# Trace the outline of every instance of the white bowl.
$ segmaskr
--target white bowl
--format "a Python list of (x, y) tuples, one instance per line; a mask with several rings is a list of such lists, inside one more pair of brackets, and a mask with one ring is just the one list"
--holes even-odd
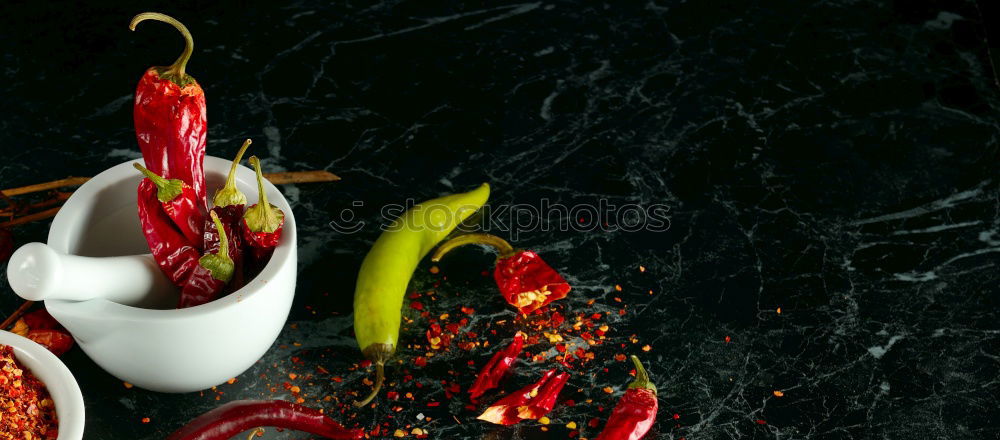
[[(286, 214), (282, 238), (265, 269), (242, 289), (209, 303), (185, 309), (154, 309), (116, 303), (103, 299), (80, 301), (46, 300), (45, 305), (51, 315), (69, 330), (85, 353), (110, 374), (145, 389), (164, 392), (192, 392), (212, 387), (239, 375), (260, 359), (276, 339), (287, 318), (294, 294), (297, 274), (296, 223), (290, 207), (277, 188), (265, 180), (264, 187), (270, 202)], [(129, 161), (106, 170), (83, 185), (69, 198), (54, 220), (48, 236), (48, 245), (58, 252), (94, 257), (130, 255), (149, 253), (137, 216), (137, 191), (141, 176)], [(223, 185), (231, 161), (207, 156), (204, 165), (209, 197)], [(237, 171), (237, 185), (253, 205), (258, 199), (255, 173), (242, 165)]]
[(58, 435), (57, 440), (81, 440), (83, 436), (85, 417), (85, 407), (81, 391), (73, 375), (60, 359), (42, 346), (28, 339), (6, 331), (0, 331), (0, 345), (7, 345), (13, 347), (14, 354), (18, 361), (45, 385), (54, 402), (58, 420)]

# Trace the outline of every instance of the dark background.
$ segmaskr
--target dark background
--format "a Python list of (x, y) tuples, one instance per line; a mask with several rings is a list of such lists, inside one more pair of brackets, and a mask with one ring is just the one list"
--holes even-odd
[[(636, 2), (440, 2), (436, 1), (212, 3), (153, 2), (147, 5), (6, 2), (0, 6), (0, 104), (0, 187), (9, 188), (75, 175), (88, 176), (139, 155), (132, 128), (131, 101), (137, 79), (148, 66), (172, 63), (183, 43), (168, 25), (149, 22), (130, 33), (126, 26), (133, 14), (151, 9), (175, 16), (192, 29), (197, 49), (187, 69), (207, 91), (209, 122), (208, 154), (227, 157), (249, 136), (267, 171), (325, 169), (344, 177), (340, 183), (282, 187), (300, 225), (300, 277), (289, 326), (263, 361), (230, 384), (202, 393), (173, 396), (126, 388), (76, 349), (64, 356), (86, 395), (88, 439), (159, 439), (204, 410), (236, 398), (289, 398), (281, 384), (294, 371), (309, 405), (325, 408), (345, 423), (373, 428), (423, 427), (435, 438), (568, 438), (567, 422), (577, 423), (580, 437), (595, 438), (628, 378), (628, 367), (613, 355), (639, 353), (659, 387), (660, 418), (648, 438), (726, 439), (731, 438), (1000, 438), (1000, 369), (998, 145), (998, 95), (982, 16), (974, 1), (651, 1)], [(567, 315), (600, 313), (611, 329), (593, 361), (576, 370), (555, 411), (547, 433), (534, 421), (498, 430), (473, 419), (483, 405), (468, 410), (464, 397), (447, 400), (442, 379), (465, 387), (494, 349), (441, 353), (422, 368), (411, 365), (418, 351), (401, 348), (390, 389), (415, 396), (361, 411), (343, 407), (368, 374), (353, 367), (361, 359), (351, 333), (350, 301), (357, 267), (378, 231), (374, 226), (381, 205), (466, 190), (485, 180), (493, 185), (492, 203), (636, 204), (669, 206), (671, 227), (666, 233), (578, 230), (522, 231), (516, 244), (538, 250), (575, 285), (571, 297), (556, 308)], [(413, 281), (414, 290), (437, 289), (433, 315), (475, 305), (477, 313), (466, 329), (499, 346), (510, 338), (513, 315), (481, 274), (492, 257), (470, 248), (449, 259), (434, 276), (423, 263)], [(370, 225), (355, 235), (338, 234), (326, 225), (355, 201), (365, 202), (356, 214)], [(505, 390), (530, 382), (552, 363), (522, 364)], [(419, 343), (427, 323), (409, 308), (403, 343)], [(45, 240), (47, 221), (15, 228), (18, 243)], [(0, 317), (19, 305), (3, 279)], [(270, 430), (264, 438), (305, 438)], [(552, 349), (544, 339), (531, 353)]]

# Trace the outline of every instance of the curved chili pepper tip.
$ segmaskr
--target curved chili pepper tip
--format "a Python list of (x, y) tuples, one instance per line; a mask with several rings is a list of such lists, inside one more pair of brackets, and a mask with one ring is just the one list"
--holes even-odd
[(648, 374), (636, 355), (631, 355), (630, 357), (636, 368), (636, 380), (632, 382), (628, 385), (628, 389), (644, 389), (652, 391), (654, 395), (657, 393), (657, 388), (650, 380)]
[(471, 233), (458, 236), (443, 243), (437, 248), (431, 258), (432, 262), (439, 262), (443, 256), (455, 248), (468, 244), (482, 244), (492, 247), (498, 251), (498, 258), (505, 258), (514, 254), (515, 252), (511, 245), (505, 240), (494, 235), (482, 233)]
[(176, 61), (165, 69), (159, 72), (161, 78), (169, 80), (182, 87), (195, 80), (185, 73), (186, 65), (190, 58), (193, 52), (194, 46), (193, 38), (189, 30), (180, 22), (172, 17), (161, 13), (153, 12), (145, 12), (135, 15), (130, 22), (129, 27), (130, 31), (135, 31), (136, 26), (141, 22), (147, 20), (154, 20), (166, 23), (171, 25), (181, 33), (185, 41), (185, 47), (182, 53)]

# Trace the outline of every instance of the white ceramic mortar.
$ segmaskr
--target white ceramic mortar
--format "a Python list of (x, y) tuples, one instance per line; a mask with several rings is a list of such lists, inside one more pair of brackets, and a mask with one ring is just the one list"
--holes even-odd
[[(121, 304), (102, 299), (80, 301), (46, 300), (45, 305), (51, 315), (70, 331), (82, 349), (103, 369), (120, 379), (149, 390), (165, 392), (192, 392), (218, 385), (244, 372), (269, 349), (284, 325), (294, 296), (297, 272), (296, 223), (287, 201), (270, 182), (264, 182), (269, 201), (284, 212), (285, 220), (282, 239), (263, 271), (240, 290), (204, 305), (183, 309), (160, 309), (137, 307), (170, 304), (175, 299), (147, 298), (132, 305)], [(48, 236), (48, 245), (57, 251), (69, 254), (97, 257), (143, 254), (150, 252), (138, 224), (136, 189), (142, 177), (129, 161), (106, 170), (80, 187), (67, 201), (54, 220)], [(204, 165), (210, 198), (223, 184), (231, 161), (207, 156)], [(258, 200), (255, 173), (242, 165), (237, 171), (237, 185), (252, 205)], [(130, 273), (120, 273), (121, 282), (129, 282)]]

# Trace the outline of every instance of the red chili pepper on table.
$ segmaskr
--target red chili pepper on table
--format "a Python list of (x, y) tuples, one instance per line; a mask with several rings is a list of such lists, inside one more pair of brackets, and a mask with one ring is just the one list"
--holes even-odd
[(497, 424), (511, 425), (527, 419), (538, 419), (551, 411), (555, 404), (559, 393), (569, 378), (569, 374), (564, 372), (556, 374), (555, 368), (546, 372), (538, 382), (523, 388), (497, 401), (483, 412), (478, 419)]
[(156, 186), (148, 179), (143, 179), (140, 183), (138, 189), (138, 213), (142, 230), (154, 258), (160, 268), (175, 285), (182, 287), (186, 284), (187, 279), (197, 265), (200, 254), (197, 249), (177, 228), (164, 210), (158, 198)]
[(199, 260), (191, 275), (188, 279), (181, 292), (178, 308), (192, 307), (212, 301), (225, 289), (227, 283), (232, 279), (235, 268), (233, 260), (229, 256), (229, 244), (224, 226), (216, 213), (211, 210), (210, 215), (219, 233), (219, 250), (215, 253), (206, 253)]
[(258, 203), (247, 208), (243, 216), (242, 229), (244, 239), (250, 248), (253, 259), (253, 263), (258, 269), (262, 269), (281, 237), (284, 220), (284, 213), (276, 206), (269, 203), (263, 185), (263, 177), (259, 159), (255, 156), (250, 156), (249, 161), (256, 171), (259, 197)]
[(639, 440), (649, 431), (655, 421), (658, 409), (657, 393), (656, 386), (652, 384), (646, 371), (637, 357), (633, 355), (631, 358), (636, 368), (636, 380), (629, 384), (628, 388), (617, 404), (597, 440)]
[[(220, 219), (229, 240), (229, 255), (234, 264), (235, 270), (233, 278), (229, 286), (231, 290), (236, 290), (244, 285), (243, 274), (243, 259), (244, 245), (241, 230), (242, 219), (247, 202), (246, 196), (235, 185), (235, 174), (244, 154), (252, 141), (248, 138), (244, 142), (233, 161), (224, 186), (216, 192), (213, 198), (213, 210)], [(204, 252), (218, 252), (220, 243), (219, 234), (214, 221), (206, 219), (204, 230)]]
[(348, 429), (317, 410), (280, 400), (265, 401), (255, 400), (242, 400), (230, 402), (201, 415), (170, 435), (166, 440), (226, 440), (240, 433), (256, 427), (265, 426), (301, 431), (331, 439), (362, 439), (366, 433), (361, 429)]
[(195, 79), (186, 73), (186, 65), (193, 51), (193, 39), (187, 28), (177, 20), (164, 14), (148, 12), (136, 15), (130, 22), (129, 28), (134, 31), (138, 23), (147, 20), (161, 21), (174, 26), (184, 37), (185, 47), (179, 58), (170, 66), (149, 68), (144, 74), (137, 87), (133, 114), (137, 139), (147, 167), (155, 173), (164, 177), (180, 179), (192, 187), (202, 208), (207, 208), (203, 164), (205, 155), (207, 126), (205, 94)]
[(157, 192), (157, 198), (160, 202), (164, 212), (168, 215), (189, 242), (201, 247), (205, 219), (200, 202), (192, 188), (179, 179), (166, 179), (137, 163), (133, 163), (134, 167), (156, 186)]
[(474, 400), (481, 396), (484, 392), (497, 387), (500, 381), (517, 359), (522, 349), (525, 335), (521, 332), (517, 332), (512, 342), (505, 348), (495, 353), (488, 363), (481, 369), (474, 382), (469, 388), (470, 398)]
[(72, 337), (61, 324), (57, 321), (43, 308), (29, 313), (21, 317), (15, 324), (11, 332), (27, 338), (45, 347), (54, 354), (59, 356), (65, 353), (73, 346), (74, 342)]
[(484, 244), (495, 248), (499, 253), (494, 272), (494, 279), (505, 299), (522, 313), (527, 314), (566, 296), (572, 288), (562, 276), (541, 259), (539, 255), (532, 251), (514, 250), (508, 242), (494, 235), (477, 233), (458, 236), (440, 245), (432, 257), (432, 261), (437, 262), (447, 253), (457, 247), (468, 244)]

